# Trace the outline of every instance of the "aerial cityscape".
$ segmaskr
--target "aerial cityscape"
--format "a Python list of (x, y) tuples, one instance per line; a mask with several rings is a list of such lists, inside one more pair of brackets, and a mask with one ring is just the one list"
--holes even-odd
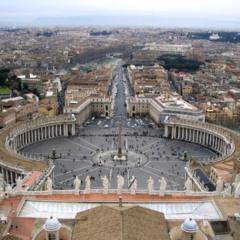
[(115, 3), (110, 0), (99, 2), (93, 0), (86, 4), (79, 1), (36, 1), (22, 0), (20, 5), (14, 0), (10, 3), (3, 2), (0, 17), (0, 240), (138, 240), (240, 240), (240, 234), (240, 11), (240, 4), (236, 0), (224, 1), (181, 1), (171, 0), (166, 3), (149, 0)]

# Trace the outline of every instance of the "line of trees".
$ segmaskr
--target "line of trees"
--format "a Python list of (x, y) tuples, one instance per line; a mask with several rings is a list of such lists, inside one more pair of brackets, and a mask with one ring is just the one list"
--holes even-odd
[(18, 79), (16, 75), (10, 73), (10, 69), (4, 68), (2, 69), (0, 69), (0, 86), (3, 87), (7, 87), (12, 90), (16, 90), (21, 91), (21, 83), (20, 79)]
[(161, 65), (168, 70), (173, 69), (180, 70), (178, 71), (192, 72), (197, 71), (202, 63), (198, 61), (190, 59), (187, 59), (186, 57), (179, 55), (163, 55), (158, 58), (158, 61), (159, 59)]

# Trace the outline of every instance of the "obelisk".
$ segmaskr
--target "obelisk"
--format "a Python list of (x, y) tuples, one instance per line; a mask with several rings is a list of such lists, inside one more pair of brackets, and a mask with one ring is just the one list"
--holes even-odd
[(121, 159), (122, 155), (122, 128), (120, 125), (119, 127), (118, 131), (119, 129), (118, 136), (118, 158)]

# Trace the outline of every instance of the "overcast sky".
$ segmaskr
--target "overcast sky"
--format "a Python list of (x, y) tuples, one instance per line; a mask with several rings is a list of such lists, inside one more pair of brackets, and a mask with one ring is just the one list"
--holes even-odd
[(31, 18), (48, 17), (88, 16), (131, 16), (135, 15), (142, 16), (175, 16), (179, 17), (183, 16), (189, 19), (194, 18), (203, 19), (207, 17), (214, 19), (215, 18), (228, 22), (240, 22), (240, 0), (1, 0), (0, 9), (0, 21), (1, 21)]

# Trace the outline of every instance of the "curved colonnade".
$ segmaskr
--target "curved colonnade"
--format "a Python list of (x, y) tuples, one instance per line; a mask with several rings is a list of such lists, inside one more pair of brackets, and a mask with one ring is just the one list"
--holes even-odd
[[(0, 171), (4, 176), (5, 183), (11, 184), (16, 183), (16, 179), (20, 176), (25, 174), (33, 170), (37, 170), (37, 164), (43, 162), (35, 160), (44, 160), (42, 159), (35, 159), (22, 155), (19, 151), (23, 148), (33, 143), (47, 139), (63, 136), (68, 136), (75, 135), (75, 128), (76, 120), (74, 116), (70, 115), (64, 115), (54, 118), (40, 119), (19, 124), (9, 130), (7, 136), (5, 132), (5, 142), (4, 147), (11, 157), (13, 165), (12, 166), (8, 165), (4, 162), (0, 162)], [(164, 123), (165, 127), (164, 136), (168, 138), (195, 143), (211, 149), (218, 154), (217, 158), (208, 160), (204, 163), (209, 164), (230, 159), (233, 156), (235, 156), (236, 148), (235, 143), (239, 136), (237, 133), (223, 127), (211, 124), (177, 118), (178, 117), (168, 117)], [(24, 169), (24, 164), (20, 165), (24, 161), (33, 164), (32, 168)], [(48, 165), (46, 164), (43, 170), (47, 172)], [(11, 160), (6, 162), (11, 163)]]
[[(228, 165), (229, 164), (233, 166), (233, 169), (231, 173), (232, 177), (231, 177), (233, 182), (236, 174), (240, 173), (240, 167), (239, 154), (238, 150), (239, 144), (240, 134), (224, 127), (212, 124), (189, 120), (185, 119), (181, 119), (176, 117), (170, 117), (165, 120), (164, 136), (166, 137), (177, 140), (185, 141), (201, 145), (212, 150), (217, 153), (217, 157), (210, 159), (204, 159), (204, 161), (199, 162), (199, 166), (204, 166), (203, 170), (208, 172), (210, 181), (212, 181), (216, 186), (217, 182), (217, 179), (211, 179), (211, 167), (221, 163), (223, 168), (224, 164)], [(204, 192), (208, 191), (204, 183), (199, 178), (196, 174), (193, 168), (190, 167), (190, 163), (188, 163), (185, 168), (186, 172), (186, 176), (190, 178), (192, 182), (193, 189)], [(198, 162), (199, 159), (194, 159)]]
[(223, 127), (212, 124), (195, 121), (177, 118), (178, 117), (170, 117), (165, 120), (164, 136), (168, 138), (189, 142), (201, 145), (212, 150), (218, 154), (217, 158), (208, 162), (209, 163), (218, 161), (225, 160), (231, 156), (232, 156), (235, 151), (235, 144), (234, 139), (233, 132)]
[(2, 160), (0, 162), (0, 172), (3, 176), (5, 183), (10, 185), (15, 184), (18, 177), (23, 177), (28, 173), (35, 170), (46, 172), (49, 175), (48, 167), (52, 169), (52, 167), (40, 160), (44, 160), (43, 158), (39, 158), (33, 157), (26, 155), (21, 154), (19, 151), (23, 148), (33, 143), (48, 139), (57, 137), (75, 135), (75, 122), (76, 120), (74, 116), (67, 115), (63, 115), (53, 118), (47, 118), (29, 121), (13, 126), (10, 128), (3, 129), (1, 134), (2, 139), (0, 152)]
[(54, 118), (46, 119), (41, 119), (27, 122), (16, 127), (11, 131), (9, 135), (6, 139), (6, 147), (10, 149), (15, 153), (16, 153), (23, 148), (33, 143), (52, 138), (63, 136), (75, 135), (75, 117), (62, 116)]

